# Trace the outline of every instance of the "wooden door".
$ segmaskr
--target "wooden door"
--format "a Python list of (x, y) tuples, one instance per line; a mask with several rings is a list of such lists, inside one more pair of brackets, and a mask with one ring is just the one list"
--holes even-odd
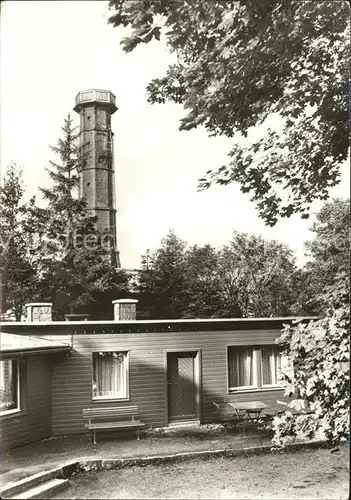
[(168, 413), (169, 421), (186, 420), (194, 419), (198, 417), (198, 409), (196, 375), (196, 352), (175, 352), (167, 354), (168, 391)]

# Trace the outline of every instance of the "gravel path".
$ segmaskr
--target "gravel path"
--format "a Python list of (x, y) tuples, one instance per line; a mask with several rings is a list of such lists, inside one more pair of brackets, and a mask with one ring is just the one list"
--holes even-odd
[(170, 499), (296, 499), (345, 499), (349, 497), (348, 447), (343, 445), (338, 452), (332, 453), (327, 449), (306, 450), (295, 452), (276, 452), (272, 454), (247, 457), (227, 458), (212, 458), (208, 460), (196, 460), (169, 465), (137, 467), (81, 474), (71, 479), (70, 484), (66, 489), (52, 498), (61, 499), (157, 499), (161, 498)]

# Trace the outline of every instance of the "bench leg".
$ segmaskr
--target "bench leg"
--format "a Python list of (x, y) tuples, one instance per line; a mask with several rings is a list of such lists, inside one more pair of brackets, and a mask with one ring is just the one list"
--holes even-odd
[(97, 444), (96, 439), (96, 430), (94, 430), (93, 433), (93, 444), (96, 445)]
[(137, 433), (137, 440), (140, 440), (140, 432), (138, 428)]

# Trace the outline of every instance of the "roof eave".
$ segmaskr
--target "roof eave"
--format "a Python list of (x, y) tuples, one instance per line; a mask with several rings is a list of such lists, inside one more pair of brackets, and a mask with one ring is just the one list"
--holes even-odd
[(65, 353), (71, 352), (71, 346), (66, 346), (58, 347), (53, 347), (23, 349), (19, 348), (12, 349), (8, 349), (0, 351), (0, 359), (7, 358), (15, 355), (18, 356), (25, 356), (42, 354), (46, 354)]

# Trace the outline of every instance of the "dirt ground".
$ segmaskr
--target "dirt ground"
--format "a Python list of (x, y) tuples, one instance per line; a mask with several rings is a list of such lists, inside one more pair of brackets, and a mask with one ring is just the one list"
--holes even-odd
[(129, 468), (79, 474), (71, 479), (69, 487), (51, 498), (62, 499), (178, 499), (337, 499), (347, 499), (349, 495), (349, 447), (344, 445), (333, 453), (327, 449), (318, 449), (293, 452), (275, 452), (268, 455), (261, 455), (248, 457), (199, 459), (180, 463), (155, 466), (151, 465), (144, 467), (133, 466)]
[(221, 427), (204, 425), (185, 428), (147, 431), (138, 442), (132, 433), (113, 435), (99, 438), (97, 445), (93, 445), (90, 441), (88, 435), (64, 436), (40, 441), (11, 451), (0, 457), (0, 475), (2, 486), (8, 483), (19, 480), (42, 471), (57, 467), (64, 463), (71, 461), (83, 459), (132, 457), (171, 454), (193, 451), (199, 451), (228, 448), (233, 449), (241, 449), (246, 447), (270, 445), (272, 436), (271, 432), (251, 432), (244, 435), (227, 431)]

